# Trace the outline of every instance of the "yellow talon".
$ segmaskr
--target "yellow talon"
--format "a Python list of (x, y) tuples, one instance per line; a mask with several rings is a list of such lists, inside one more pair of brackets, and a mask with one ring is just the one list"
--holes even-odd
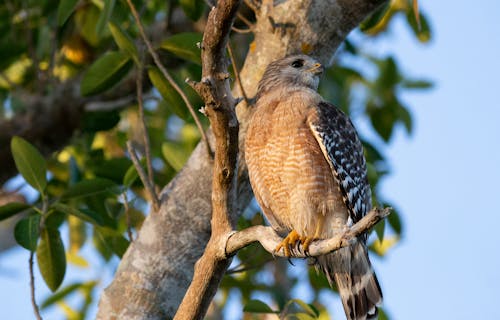
[(290, 248), (296, 246), (297, 242), (301, 240), (301, 238), (295, 230), (292, 230), (280, 244), (276, 247), (275, 251), (278, 252), (283, 248), (284, 249), (284, 253), (286, 257), (290, 257), (291, 253)]

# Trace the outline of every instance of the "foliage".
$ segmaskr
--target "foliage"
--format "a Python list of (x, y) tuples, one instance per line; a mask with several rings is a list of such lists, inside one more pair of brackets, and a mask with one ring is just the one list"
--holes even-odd
[[(124, 106), (87, 111), (81, 120), (80, 129), (65, 148), (53, 154), (46, 160), (38, 150), (22, 138), (14, 137), (11, 142), (11, 150), (20, 174), (40, 197), (32, 204), (12, 203), (0, 207), (0, 220), (25, 212), (26, 216), (17, 223), (14, 234), (20, 246), (36, 253), (39, 268), (45, 282), (55, 294), (46, 298), (41, 308), (59, 305), (68, 318), (85, 318), (89, 305), (97, 303), (98, 295), (94, 289), (99, 280), (67, 284), (64, 279), (67, 263), (88, 264), (79, 251), (87, 243), (106, 262), (114, 255), (121, 257), (128, 246), (127, 229), (138, 230), (147, 212), (148, 197), (126, 152), (125, 141), (130, 140), (140, 143), (140, 123), (136, 103), (132, 102)], [(125, 2), (112, 0), (88, 1), (67, 0), (63, 1), (44, 0), (40, 1), (10, 1), (0, 4), (0, 118), (9, 118), (28, 111), (17, 93), (51, 95), (61, 84), (80, 79), (80, 95), (105, 100), (121, 98), (113, 95), (113, 91), (134, 78), (140, 64), (145, 71), (145, 114), (152, 150), (155, 184), (162, 187), (180, 170), (199, 140), (200, 135), (180, 96), (147, 57), (139, 40), (138, 31)], [(356, 42), (384, 35), (392, 20), (399, 15), (406, 21), (418, 41), (427, 42), (431, 35), (427, 19), (421, 13), (419, 29), (412, 4), (406, 0), (392, 1), (367, 19), (361, 26), (356, 39), (348, 39), (338, 54), (335, 65), (327, 71), (320, 89), (323, 95), (352, 115), (355, 121), (367, 119), (379, 139), (371, 141), (362, 136), (369, 165), (369, 175), (376, 204), (395, 206), (385, 201), (378, 189), (380, 179), (390, 173), (388, 161), (383, 153), (383, 144), (388, 143), (400, 124), (410, 135), (413, 128), (410, 109), (400, 98), (402, 90), (430, 88), (431, 82), (404, 76), (394, 56), (379, 57), (361, 49)], [(276, 261), (264, 250), (252, 246), (239, 252), (232, 269), (224, 279), (215, 302), (216, 310), (224, 309), (230, 296), (240, 296), (246, 319), (258, 318), (258, 313), (276, 313), (287, 319), (328, 319), (328, 311), (318, 298), (322, 290), (329, 289), (326, 280), (311, 271), (305, 272), (307, 280), (290, 270), (291, 266), (283, 261)], [(139, 2), (142, 22), (149, 28), (164, 21), (163, 38), (155, 40), (156, 48), (178, 84), (184, 91), (193, 105), (200, 106), (202, 102), (183, 80), (200, 78), (200, 50), (196, 45), (201, 39), (206, 10), (205, 1), (196, 0), (157, 1)], [(377, 239), (370, 248), (381, 256), (402, 236), (403, 227), (398, 210), (384, 223), (376, 227)], [(290, 289), (305, 283), (314, 295), (310, 303), (291, 298)], [(250, 207), (239, 222), (239, 228), (265, 223)], [(64, 300), (80, 291), (85, 301), (79, 310), (72, 309)], [(240, 36), (232, 40), (242, 48), (248, 47), (252, 37)], [(361, 71), (365, 68), (377, 71), (373, 77)], [(181, 16), (182, 23), (172, 21), (172, 15)], [(68, 238), (61, 238), (61, 230), (68, 230)]]

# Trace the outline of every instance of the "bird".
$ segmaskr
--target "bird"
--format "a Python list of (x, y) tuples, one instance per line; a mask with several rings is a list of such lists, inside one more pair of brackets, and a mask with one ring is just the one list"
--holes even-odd
[[(306, 253), (312, 240), (327, 239), (345, 231), (371, 210), (371, 191), (367, 176), (367, 169), (362, 144), (350, 119), (338, 108), (324, 99), (317, 91), (320, 77), (324, 70), (323, 65), (309, 55), (299, 54), (272, 61), (267, 67), (258, 85), (253, 113), (248, 125), (244, 151), (251, 187), (263, 213), (273, 229), (284, 238), (274, 251), (284, 250), (286, 257), (291, 257), (294, 249), (301, 246)], [(350, 245), (325, 255), (316, 257), (315, 267), (324, 273), (332, 288), (335, 282), (348, 320), (377, 319), (378, 307), (382, 302), (382, 291), (369, 259), (366, 245), (367, 235), (363, 234), (355, 239)]]

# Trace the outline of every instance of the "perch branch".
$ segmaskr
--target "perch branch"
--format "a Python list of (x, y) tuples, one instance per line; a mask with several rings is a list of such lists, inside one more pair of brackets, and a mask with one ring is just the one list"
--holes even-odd
[[(302, 258), (313, 257), (323, 255), (349, 245), (353, 239), (368, 231), (376, 224), (390, 214), (391, 208), (385, 208), (383, 209), (375, 208), (359, 221), (351, 227), (347, 229), (342, 233), (334, 237), (327, 239), (313, 241), (310, 246), (307, 255), (303, 251), (297, 252), (296, 249), (293, 253), (293, 258)], [(237, 253), (237, 251), (255, 242), (259, 242), (263, 246), (265, 250), (273, 254), (274, 256), (285, 257), (284, 252), (280, 250), (276, 253), (275, 249), (283, 240), (272, 228), (258, 225), (243, 230), (230, 235), (226, 244), (226, 255), (231, 256)]]

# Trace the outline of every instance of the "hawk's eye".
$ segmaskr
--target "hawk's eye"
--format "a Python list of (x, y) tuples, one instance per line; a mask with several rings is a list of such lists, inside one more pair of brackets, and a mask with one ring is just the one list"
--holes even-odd
[(304, 62), (302, 59), (298, 59), (298, 60), (293, 61), (291, 65), (291, 66), (295, 68), (299, 68), (303, 66)]

